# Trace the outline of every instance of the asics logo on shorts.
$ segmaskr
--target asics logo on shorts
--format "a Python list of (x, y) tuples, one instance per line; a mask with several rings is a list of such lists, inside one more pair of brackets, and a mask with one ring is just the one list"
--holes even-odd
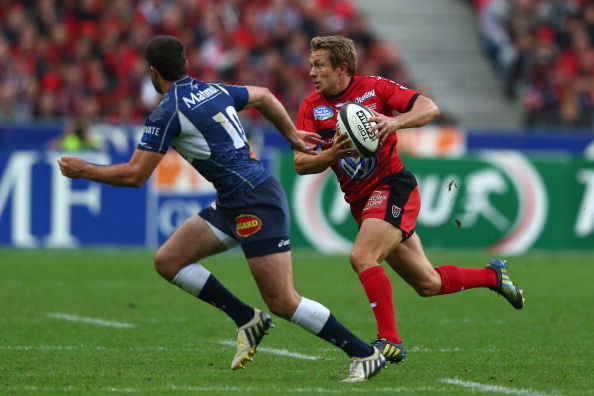
[(284, 246), (286, 246), (290, 244), (290, 239), (286, 239), (288, 240), (280, 240), (278, 246), (280, 248)]

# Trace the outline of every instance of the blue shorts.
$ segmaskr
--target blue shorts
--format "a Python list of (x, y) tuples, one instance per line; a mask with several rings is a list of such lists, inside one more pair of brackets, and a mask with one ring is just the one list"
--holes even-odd
[(198, 214), (206, 220), (222, 242), (229, 248), (240, 243), (246, 258), (257, 257), (290, 250), (289, 232), (290, 228), (290, 217), (286, 194), (279, 181), (272, 177), (250, 192), (232, 200), (223, 202), (218, 201)]

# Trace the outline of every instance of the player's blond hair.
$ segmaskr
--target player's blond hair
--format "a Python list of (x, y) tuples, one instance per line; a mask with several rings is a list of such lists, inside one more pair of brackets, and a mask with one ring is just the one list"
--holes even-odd
[(355, 46), (353, 40), (343, 36), (335, 35), (333, 36), (317, 36), (311, 39), (310, 43), (311, 51), (323, 50), (324, 49), (328, 51), (331, 64), (334, 69), (340, 66), (343, 62), (347, 64), (347, 71), (351, 76), (355, 75), (357, 68), (357, 56)]

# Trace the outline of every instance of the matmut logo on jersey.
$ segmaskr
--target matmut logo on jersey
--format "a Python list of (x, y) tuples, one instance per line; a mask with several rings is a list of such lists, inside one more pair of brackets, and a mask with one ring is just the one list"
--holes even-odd
[(252, 215), (246, 215), (242, 214), (236, 218), (236, 231), (239, 236), (246, 237), (252, 235), (260, 230), (262, 226), (262, 222), (260, 218), (256, 216)]
[(199, 90), (197, 93), (191, 92), (189, 98), (185, 97), (182, 99), (188, 108), (195, 106), (201, 102), (214, 96), (222, 92), (211, 86), (203, 90)]

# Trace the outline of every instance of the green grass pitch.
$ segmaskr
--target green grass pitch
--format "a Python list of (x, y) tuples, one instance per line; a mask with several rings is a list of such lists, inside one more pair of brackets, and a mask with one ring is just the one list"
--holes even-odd
[[(152, 252), (133, 250), (0, 250), (0, 395), (110, 395), (127, 394), (150, 395), (285, 395), (292, 394), (389, 395), (396, 393), (419, 395), (594, 395), (594, 255), (582, 253), (534, 253), (508, 258), (511, 278), (525, 290), (526, 305), (523, 311), (515, 311), (502, 296), (481, 288), (446, 296), (421, 298), (389, 269), (392, 280), (400, 333), (408, 348), (408, 358), (402, 365), (391, 365), (373, 380), (356, 384), (341, 383), (348, 370), (347, 357), (340, 350), (288, 322), (274, 317), (274, 326), (245, 370), (230, 371), (230, 363), (235, 351), (233, 322), (218, 310), (199, 301), (161, 279), (152, 268)], [(361, 286), (344, 255), (330, 256), (296, 249), (293, 254), (295, 262), (295, 282), (300, 293), (327, 305), (338, 319), (366, 341), (375, 337), (374, 319)], [(202, 262), (234, 292), (252, 306), (265, 308), (242, 256), (236, 250)], [(427, 252), (435, 266), (448, 263), (476, 267), (485, 265), (492, 257), (484, 252)]]

